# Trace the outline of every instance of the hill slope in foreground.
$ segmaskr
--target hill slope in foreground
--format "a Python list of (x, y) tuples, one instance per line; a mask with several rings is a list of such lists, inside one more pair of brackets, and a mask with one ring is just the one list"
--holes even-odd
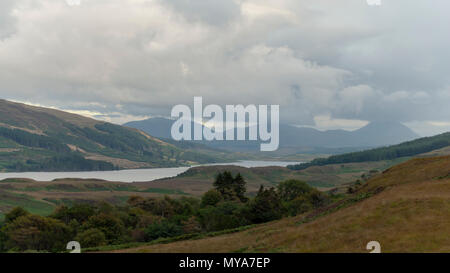
[(121, 250), (117, 252), (368, 252), (365, 247), (369, 241), (380, 241), (382, 252), (450, 252), (450, 156), (440, 157), (414, 159), (391, 168), (370, 180), (351, 197), (320, 211), (307, 215), (298, 216), (264, 224), (241, 232), (202, 239), (144, 246), (138, 248)]
[(224, 157), (220, 152), (212, 153), (204, 153), (187, 148), (183, 148), (160, 140), (136, 129), (112, 124), (53, 109), (32, 106), (0, 99), (0, 171), (76, 171), (109, 170), (119, 168), (144, 168), (176, 166), (197, 163), (217, 162), (219, 156)]

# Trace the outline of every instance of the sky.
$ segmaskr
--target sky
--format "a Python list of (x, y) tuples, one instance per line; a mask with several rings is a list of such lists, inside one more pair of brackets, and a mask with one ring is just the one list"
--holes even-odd
[(81, 5), (69, 5), (67, 0), (1, 0), (0, 5), (0, 98), (66, 110), (95, 118), (118, 123), (155, 116), (169, 116), (173, 106), (179, 104), (193, 105), (193, 96), (202, 96), (205, 104), (257, 104), (280, 105), (281, 122), (321, 129), (356, 129), (372, 121), (399, 121), (423, 136), (450, 131), (450, 34), (449, 0), (383, 0), (380, 6), (368, 5), (367, 0), (207, 0), (199, 1), (177, 0), (81, 0)]

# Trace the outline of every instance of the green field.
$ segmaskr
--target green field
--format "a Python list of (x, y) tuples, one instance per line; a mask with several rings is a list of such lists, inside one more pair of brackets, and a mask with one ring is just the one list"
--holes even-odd
[(0, 216), (1, 220), (4, 216), (4, 213), (15, 207), (19, 206), (24, 208), (30, 212), (36, 214), (45, 216), (50, 214), (54, 210), (55, 206), (47, 202), (35, 199), (25, 194), (20, 194), (2, 191), (0, 194)]

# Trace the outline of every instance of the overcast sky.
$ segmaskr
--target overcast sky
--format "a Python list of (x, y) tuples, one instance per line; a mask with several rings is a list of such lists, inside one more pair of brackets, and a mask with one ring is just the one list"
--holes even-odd
[(316, 127), (320, 129), (354, 129), (364, 125), (369, 121), (386, 120), (403, 122), (423, 136), (450, 130), (450, 15), (450, 0), (383, 0), (381, 6), (369, 6), (365, 0), (200, 0), (81, 0), (80, 6), (70, 6), (63, 0), (0, 0), (0, 98), (68, 110), (118, 123), (157, 115), (168, 116), (173, 105), (182, 103), (192, 105), (194, 96), (203, 96), (204, 104), (280, 104), (282, 122)]

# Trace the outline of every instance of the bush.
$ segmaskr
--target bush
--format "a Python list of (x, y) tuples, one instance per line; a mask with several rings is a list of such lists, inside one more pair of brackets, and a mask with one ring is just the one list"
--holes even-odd
[(96, 212), (95, 208), (91, 205), (85, 204), (76, 204), (71, 207), (63, 206), (58, 207), (51, 216), (52, 217), (56, 219), (60, 220), (67, 224), (71, 222), (69, 221), (75, 220), (79, 223), (83, 223), (87, 221), (89, 217), (93, 216)]
[(151, 241), (159, 238), (163, 238), (174, 237), (182, 234), (182, 228), (178, 225), (174, 223), (164, 220), (164, 221), (157, 223), (152, 224), (147, 227), (144, 232), (145, 232), (146, 236), (146, 241)]
[(304, 196), (300, 196), (295, 199), (289, 202), (285, 202), (285, 206), (289, 216), (295, 216), (301, 214), (302, 214), (313, 209), (313, 206), (308, 198)]
[(196, 218), (195, 216), (191, 216), (190, 218), (184, 221), (182, 221), (183, 229), (183, 233), (188, 234), (196, 233), (201, 232), (201, 226), (199, 222)]
[(93, 229), (94, 228), (99, 230), (104, 233), (106, 240), (109, 244), (116, 243), (120, 243), (126, 231), (122, 221), (118, 218), (114, 216), (109, 214), (102, 213), (97, 215), (91, 216), (88, 220), (82, 227), (83, 230)]
[(278, 186), (278, 192), (280, 196), (280, 198), (284, 201), (289, 201), (293, 200), (298, 197), (314, 190), (313, 188), (306, 183), (302, 181), (296, 180), (291, 179), (280, 183)]
[(257, 195), (249, 204), (248, 218), (254, 223), (261, 223), (269, 221), (276, 220), (281, 218), (283, 213), (281, 200), (278, 194), (274, 188), (266, 189), (262, 186), (261, 186)]
[(29, 212), (28, 212), (24, 209), (20, 207), (13, 208), (10, 212), (5, 215), (5, 223), (11, 223), (15, 221), (18, 217), (29, 215)]
[(23, 251), (28, 250), (36, 250), (38, 251), (45, 250), (54, 252), (63, 251), (71, 238), (71, 233), (69, 228), (65, 224), (60, 221), (50, 218), (43, 217), (35, 215), (25, 215), (17, 218), (11, 223), (7, 224), (4, 228), (7, 237), (6, 246), (9, 249), (15, 249)]
[(79, 242), (82, 248), (95, 247), (103, 245), (107, 244), (106, 243), (106, 238), (104, 233), (98, 229), (94, 228), (92, 228), (81, 232), (81, 233), (77, 235), (75, 240)]
[(134, 242), (145, 242), (146, 240), (146, 234), (144, 230), (140, 229), (135, 229), (131, 231), (131, 238), (133, 241)]
[(325, 194), (315, 189), (307, 195), (307, 197), (310, 201), (314, 208), (322, 207), (323, 206), (329, 203), (330, 201), (329, 197)]
[(209, 206), (199, 210), (198, 217), (200, 223), (204, 230), (209, 231), (207, 232), (235, 228), (244, 225), (248, 224), (249, 222), (245, 217), (243, 211), (245, 207), (242, 203), (236, 202), (232, 202), (229, 201), (220, 203), (217, 207), (213, 207)]
[(213, 189), (208, 191), (203, 195), (201, 204), (203, 205), (201, 206), (216, 206), (221, 200), (222, 202), (222, 197), (221, 193), (216, 190)]

